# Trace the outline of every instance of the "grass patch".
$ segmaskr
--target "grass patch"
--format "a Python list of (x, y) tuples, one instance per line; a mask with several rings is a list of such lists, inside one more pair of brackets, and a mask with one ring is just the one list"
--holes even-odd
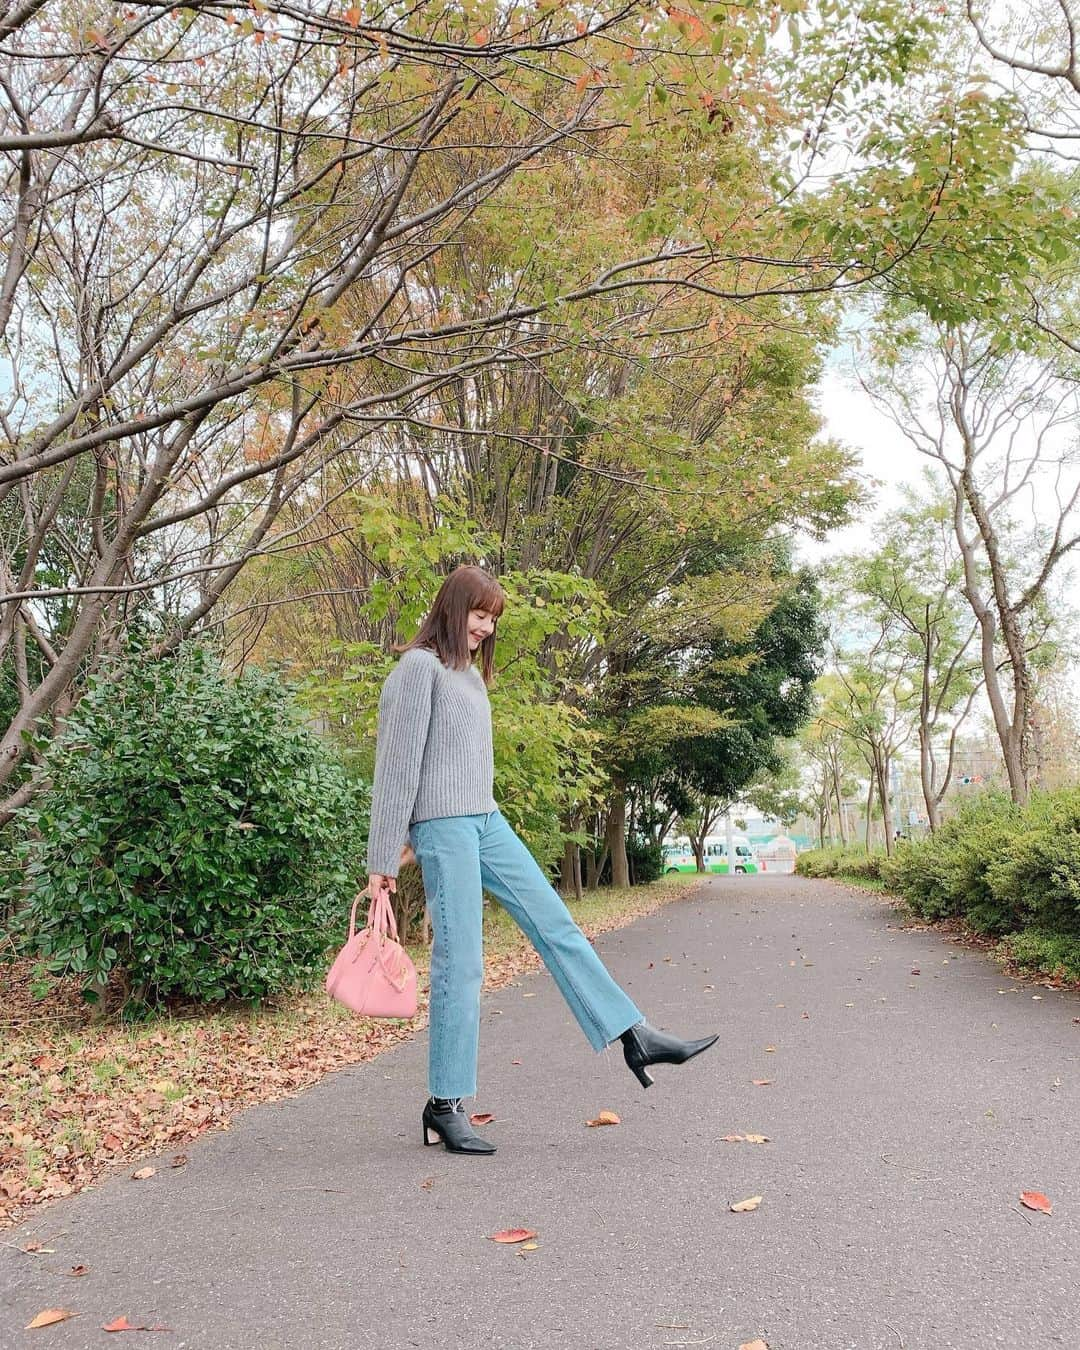
[[(427, 1025), (428, 948), (410, 947), (419, 975), (420, 1008), (411, 1023), (359, 1018), (317, 990), (300, 991), (255, 1010), (243, 1006), (213, 1011), (198, 1009), (141, 1023), (94, 1022), (70, 986), (59, 983), (43, 1002), (27, 994), (34, 977), (32, 961), (6, 963), (0, 1005), (0, 1224), (16, 1222), (41, 1202), (78, 1191), (118, 1164), (126, 1167), (150, 1153), (178, 1150), (209, 1129), (228, 1128), (232, 1115), (245, 1106), (295, 1095), (333, 1070), (370, 1059)], [(589, 937), (623, 926), (682, 897), (703, 878), (679, 874), (642, 887), (597, 892), (569, 905), (575, 919)], [(501, 988), (541, 964), (527, 939), (500, 906), (485, 908), (485, 991)]]

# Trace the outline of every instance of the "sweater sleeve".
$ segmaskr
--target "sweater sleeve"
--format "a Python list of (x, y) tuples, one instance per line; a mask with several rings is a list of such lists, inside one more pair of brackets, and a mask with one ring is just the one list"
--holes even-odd
[(404, 653), (386, 680), (380, 697), (367, 864), (369, 872), (396, 877), (418, 788), (421, 765), (428, 733), (438, 657), (420, 649), (412, 649)]

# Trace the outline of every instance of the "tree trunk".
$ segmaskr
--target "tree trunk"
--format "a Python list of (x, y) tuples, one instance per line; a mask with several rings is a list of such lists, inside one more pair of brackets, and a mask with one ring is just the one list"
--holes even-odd
[(617, 887), (628, 887), (630, 883), (628, 860), (626, 850), (626, 810), (625, 789), (622, 783), (615, 780), (607, 818), (606, 837), (606, 845), (611, 857), (612, 871), (612, 886)]
[(875, 785), (874, 774), (869, 775), (869, 783), (867, 795), (865, 835), (865, 845), (867, 853), (871, 851), (872, 810), (873, 806)]

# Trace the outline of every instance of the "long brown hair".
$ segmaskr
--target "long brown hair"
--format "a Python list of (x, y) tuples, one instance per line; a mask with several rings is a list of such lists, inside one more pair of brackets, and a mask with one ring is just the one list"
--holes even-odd
[[(456, 669), (465, 669), (476, 659), (468, 648), (468, 618), (471, 610), (483, 609), (496, 619), (502, 614), (505, 604), (505, 594), (497, 581), (481, 567), (473, 565), (460, 565), (448, 576), (440, 588), (429, 612), (415, 637), (408, 643), (395, 646), (395, 650), (402, 652), (418, 647), (433, 650), (446, 665)], [(494, 653), (498, 627), (494, 627), (478, 648), (482, 674), (485, 684), (490, 684), (494, 674)]]

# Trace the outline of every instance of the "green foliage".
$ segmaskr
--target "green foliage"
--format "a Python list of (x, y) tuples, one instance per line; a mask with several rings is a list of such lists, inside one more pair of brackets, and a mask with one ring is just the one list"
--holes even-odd
[(637, 885), (646, 884), (656, 880), (663, 874), (663, 851), (661, 843), (654, 843), (635, 833), (627, 835), (626, 848), (631, 884)]
[(1006, 937), (997, 945), (996, 954), (1019, 968), (1070, 980), (1080, 980), (1080, 937), (1039, 928), (1030, 928)]
[(884, 854), (852, 848), (820, 848), (799, 854), (796, 861), (796, 874), (812, 878), (835, 877), (872, 881), (880, 880), (886, 859)]
[(976, 931), (1005, 935), (1030, 928), (1075, 937), (1080, 935), (1080, 788), (1034, 795), (1024, 808), (1017, 807), (1003, 794), (987, 793), (968, 802), (929, 839), (901, 845), (884, 870), (885, 880), (923, 917), (961, 916)]
[(967, 800), (932, 836), (924, 840), (899, 843), (893, 858), (884, 868), (883, 877), (922, 916), (931, 919), (960, 915), (978, 931), (999, 934), (1018, 926), (1013, 920), (1011, 902), (992, 889), (987, 871), (1020, 825), (1020, 812), (1006, 795), (990, 792)]
[(365, 800), (314, 734), (303, 725), (284, 686), (272, 675), (253, 669), (234, 681), (211, 654), (198, 648), (184, 650), (176, 658), (134, 665), (95, 679), (49, 751), (41, 771), (50, 786), (18, 813), (16, 856), (23, 878), (9, 878), (5, 900), (16, 907), (19, 943), (52, 973), (80, 975), (88, 996), (117, 971), (136, 1002), (156, 1006), (176, 996), (209, 1002), (230, 998), (259, 999), (316, 973), (340, 928), (346, 901), (355, 885), (365, 823)]

